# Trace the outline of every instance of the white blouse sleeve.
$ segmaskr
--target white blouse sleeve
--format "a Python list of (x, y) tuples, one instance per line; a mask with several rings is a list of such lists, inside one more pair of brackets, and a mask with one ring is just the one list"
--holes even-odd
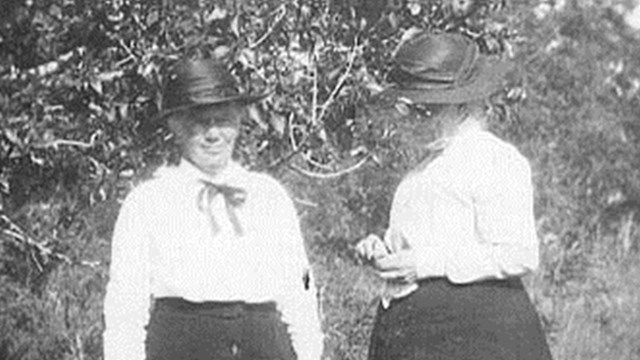
[(285, 190), (278, 184), (277, 190), (272, 193), (275, 206), (273, 208), (274, 212), (270, 217), (275, 220), (276, 231), (281, 234), (279, 246), (281, 251), (280, 262), (282, 278), (281, 289), (278, 295), (278, 307), (282, 314), (283, 320), (288, 326), (293, 346), (299, 360), (319, 360), (322, 355), (324, 340), (319, 319), (317, 291), (313, 280), (309, 263), (304, 246), (304, 242), (300, 227), (297, 213), (292, 201)]
[(535, 226), (533, 208), (533, 190), (530, 166), (526, 159), (513, 148), (502, 148), (495, 152), (482, 155), (482, 167), (474, 180), (471, 189), (475, 218), (475, 227), (476, 241), (467, 242), (453, 253), (455, 254), (446, 265), (446, 273), (452, 281), (461, 283), (493, 278), (499, 279), (514, 276), (521, 276), (537, 268), (539, 261), (539, 247)]
[(104, 333), (104, 360), (119, 360), (123, 359), (140, 360), (145, 359), (145, 327), (149, 318), (150, 299), (148, 241), (148, 232), (147, 212), (142, 205), (143, 197), (134, 191), (126, 200), (119, 213), (114, 232), (111, 245), (111, 260), (109, 272), (109, 277), (104, 304), (104, 314), (106, 329)]

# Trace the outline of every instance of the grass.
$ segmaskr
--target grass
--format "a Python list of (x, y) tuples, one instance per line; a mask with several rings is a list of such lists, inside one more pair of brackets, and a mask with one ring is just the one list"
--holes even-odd
[[(546, 171), (536, 175), (538, 216), (538, 230), (542, 243), (542, 262), (539, 270), (525, 279), (528, 291), (540, 314), (555, 360), (640, 360), (640, 278), (640, 217), (630, 212), (598, 218), (592, 207), (579, 208), (580, 187), (553, 182), (564, 177), (562, 160), (547, 163), (533, 162), (534, 168)], [(84, 216), (82, 225), (63, 234), (54, 226), (42, 228), (41, 232), (58, 231), (58, 238), (69, 240), (60, 248), (73, 258), (101, 262), (98, 267), (58, 264), (36, 285), (6, 275), (24, 272), (30, 260), (28, 255), (18, 258), (4, 247), (0, 249), (0, 360), (97, 360), (102, 358), (102, 300), (108, 263), (108, 242), (117, 207), (113, 204), (102, 204)], [(323, 328), (326, 338), (326, 357), (333, 360), (365, 360), (381, 282), (369, 268), (358, 262), (353, 255), (351, 245), (371, 231), (383, 229), (388, 205), (388, 194), (394, 186), (397, 174), (377, 177), (385, 169), (365, 168), (359, 176), (317, 183), (290, 173), (281, 176), (298, 201), (303, 228), (310, 246), (309, 253), (319, 287)], [(33, 219), (42, 224), (56, 224), (55, 207), (34, 205)], [(543, 154), (534, 153), (531, 158), (544, 158)], [(580, 214), (586, 214), (589, 221), (581, 221)]]
[[(541, 229), (542, 249), (542, 265), (537, 272), (526, 278), (527, 289), (538, 310), (556, 360), (636, 360), (640, 358), (640, 289), (640, 227), (636, 218), (623, 215), (599, 227), (592, 246), (583, 245), (565, 248), (558, 237)], [(0, 279), (0, 360), (101, 360), (102, 302), (107, 264), (108, 244), (105, 233), (98, 232), (90, 242), (88, 238), (77, 236), (75, 244), (68, 244), (82, 259), (101, 260), (101, 265), (96, 268), (60, 264), (52, 270), (37, 291), (31, 291), (5, 276)], [(326, 343), (326, 357), (335, 360), (365, 360), (381, 282), (368, 267), (362, 265), (352, 255), (350, 245), (367, 231), (356, 215), (346, 215), (338, 200), (344, 195), (325, 192), (329, 188), (336, 188), (336, 183), (330, 183), (308, 199), (324, 206), (302, 211), (302, 219), (310, 241), (319, 245), (311, 247), (310, 254), (320, 291), (321, 310)], [(99, 214), (88, 223), (91, 230), (113, 220), (110, 215)], [(314, 211), (323, 211), (324, 217), (316, 217)], [(329, 239), (319, 238), (328, 233)], [(347, 184), (357, 188), (357, 184)]]
[[(526, 279), (527, 289), (539, 312), (555, 360), (640, 360), (640, 271), (640, 263), (635, 252), (628, 254), (617, 262), (605, 263), (595, 262), (587, 267), (581, 279), (559, 284), (543, 275), (550, 272), (544, 261), (540, 270)], [(359, 360), (366, 359), (368, 340), (375, 312), (375, 303), (379, 281), (371, 272), (350, 260), (335, 258), (318, 265), (319, 280), (323, 289), (322, 298), (327, 350), (330, 359), (343, 360)]]

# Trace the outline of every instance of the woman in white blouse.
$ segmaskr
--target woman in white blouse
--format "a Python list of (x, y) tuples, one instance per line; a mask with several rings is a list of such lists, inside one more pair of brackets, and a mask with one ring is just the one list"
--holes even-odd
[(239, 359), (319, 360), (322, 353), (323, 339), (318, 316), (315, 290), (308, 277), (308, 263), (295, 209), (285, 189), (274, 178), (244, 169), (231, 158), (242, 119), (247, 116), (246, 106), (264, 96), (240, 93), (233, 78), (221, 64), (207, 60), (182, 60), (174, 66), (163, 94), (163, 110), (158, 119), (167, 121), (181, 148), (181, 160), (177, 166), (165, 166), (156, 171), (153, 178), (137, 186), (127, 197), (121, 209), (114, 232), (111, 261), (105, 304), (104, 360), (188, 360)]
[(501, 87), (503, 78), (509, 67), (505, 62), (484, 56), (473, 41), (460, 34), (444, 33), (439, 34), (421, 33), (401, 44), (394, 58), (394, 67), (390, 75), (395, 85), (383, 93), (400, 101), (428, 106), (432, 113), (425, 118), (429, 129), (435, 129), (437, 141), (423, 145), (430, 154), (402, 180), (394, 196), (388, 229), (382, 238), (372, 234), (358, 244), (357, 251), (371, 263), (386, 283), (371, 340), (369, 360), (437, 359), (442, 360), (549, 360), (551, 356), (537, 314), (519, 278), (538, 267), (538, 244), (533, 213), (533, 190), (529, 163), (516, 148), (486, 130), (488, 97)]

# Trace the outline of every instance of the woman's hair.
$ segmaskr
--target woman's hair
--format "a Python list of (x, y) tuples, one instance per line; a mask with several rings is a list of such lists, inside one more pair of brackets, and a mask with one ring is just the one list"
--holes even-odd
[(482, 100), (458, 104), (452, 104), (445, 107), (440, 115), (444, 126), (456, 127), (458, 126), (471, 117), (475, 118), (477, 120), (485, 122), (486, 120), (486, 112), (488, 105), (487, 101)]
[(418, 113), (422, 119), (421, 125), (417, 131), (424, 134), (423, 139), (431, 138), (434, 142), (443, 136), (447, 136), (455, 130), (461, 124), (471, 117), (481, 122), (481, 126), (486, 126), (487, 111), (488, 103), (484, 100), (459, 104), (425, 104), (417, 105)]

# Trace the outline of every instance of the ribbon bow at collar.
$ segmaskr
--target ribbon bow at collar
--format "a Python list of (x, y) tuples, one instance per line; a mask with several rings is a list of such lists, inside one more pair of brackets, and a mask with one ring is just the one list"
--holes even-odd
[(220, 228), (211, 209), (211, 203), (215, 197), (219, 194), (224, 196), (226, 207), (228, 217), (234, 228), (236, 234), (240, 237), (243, 233), (243, 230), (241, 226), (236, 212), (236, 208), (242, 205), (246, 199), (246, 192), (244, 189), (223, 184), (218, 184), (205, 180), (199, 180), (204, 185), (198, 196), (198, 206), (199, 210), (206, 213), (209, 217), (213, 234), (217, 234), (220, 230)]

